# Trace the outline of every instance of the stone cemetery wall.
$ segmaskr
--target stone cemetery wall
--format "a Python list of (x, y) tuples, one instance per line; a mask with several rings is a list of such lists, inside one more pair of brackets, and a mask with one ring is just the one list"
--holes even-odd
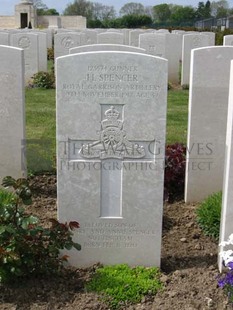
[(58, 151), (57, 155), (58, 187), (58, 214), (61, 221), (77, 220), (80, 224), (80, 228), (75, 238), (82, 246), (82, 252), (73, 251), (69, 253), (71, 264), (77, 266), (88, 266), (98, 262), (105, 264), (127, 263), (131, 265), (160, 266), (163, 195), (163, 172), (166, 123), (167, 81), (167, 60), (147, 55), (135, 53), (111, 52), (92, 52), (71, 55), (57, 59), (56, 69), (57, 75), (57, 139)]
[(196, 49), (192, 51), (191, 62), (191, 75), (190, 84), (189, 107), (188, 133), (187, 150), (186, 180), (185, 191), (185, 199), (187, 202), (194, 201), (201, 201), (209, 195), (222, 189), (225, 152), (226, 131), (229, 87), (230, 63), (233, 58), (233, 47), (227, 46), (220, 46), (218, 47), (211, 47)]

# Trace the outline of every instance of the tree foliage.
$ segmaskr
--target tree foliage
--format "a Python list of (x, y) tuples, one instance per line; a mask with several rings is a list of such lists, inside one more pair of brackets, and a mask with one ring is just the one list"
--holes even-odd
[(68, 4), (63, 13), (65, 15), (80, 15), (85, 17), (88, 19), (92, 19), (93, 8), (92, 7), (92, 3), (88, 1), (84, 0), (74, 0), (74, 2), (70, 4)]
[(153, 7), (154, 15), (155, 20), (159, 22), (163, 22), (168, 21), (171, 15), (170, 5), (169, 7), (169, 5), (165, 3), (166, 4), (160, 4)]
[(32, 1), (34, 5), (37, 9), (44, 9), (44, 10), (48, 9), (47, 5), (42, 1), (44, 0), (32, 0)]
[(59, 11), (58, 13), (55, 8), (50, 8), (52, 9), (37, 9), (37, 15), (59, 15)]
[(120, 11), (119, 12), (121, 16), (128, 15), (143, 15), (145, 14), (145, 10), (144, 6), (140, 3), (131, 2), (126, 4), (120, 9)]
[(100, 3), (97, 2), (92, 4), (92, 19), (95, 20), (99, 20), (101, 21), (113, 19), (116, 17), (116, 12), (114, 8), (114, 6), (110, 6), (104, 5)]
[(171, 14), (170, 19), (173, 23), (174, 22), (181, 24), (187, 22), (194, 21), (195, 17), (195, 9), (191, 6), (187, 6), (174, 5), (171, 9)]
[(217, 18), (226, 16), (228, 14), (229, 4), (228, 6), (228, 1), (224, 0), (218, 0), (220, 1), (215, 1), (211, 2), (211, 6), (210, 4), (211, 10), (211, 14), (212, 16)]
[(121, 19), (121, 27), (128, 28), (135, 28), (139, 27), (148, 26), (152, 24), (152, 19), (147, 15), (140, 15), (134, 14), (130, 14), (128, 15), (124, 15)]
[(206, 18), (210, 18), (211, 16), (211, 5), (210, 1), (205, 2), (207, 3), (201, 2), (198, 3), (198, 7), (196, 11), (196, 18), (201, 19)]

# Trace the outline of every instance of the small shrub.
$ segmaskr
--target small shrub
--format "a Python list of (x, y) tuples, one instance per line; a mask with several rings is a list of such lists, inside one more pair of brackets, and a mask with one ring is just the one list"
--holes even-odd
[(26, 179), (20, 179), (16, 180), (10, 177), (3, 178), (3, 187), (13, 187), (14, 192), (10, 193), (5, 190), (1, 190), (0, 195), (0, 282), (8, 282), (31, 275), (50, 274), (58, 271), (63, 267), (63, 262), (67, 260), (68, 256), (60, 257), (60, 250), (65, 249), (69, 250), (74, 247), (75, 249), (80, 250), (80, 245), (72, 241), (72, 230), (79, 227), (78, 222), (72, 222), (63, 224), (54, 219), (50, 219), (51, 225), (48, 229), (39, 225), (39, 219), (32, 215), (28, 215), (25, 211), (23, 204), (27, 205), (31, 204), (31, 193)]
[(164, 199), (171, 202), (177, 198), (183, 197), (184, 193), (185, 168), (186, 149), (184, 145), (176, 143), (178, 144), (167, 145), (165, 153), (165, 165), (164, 188)]
[(49, 72), (48, 72), (41, 71), (33, 75), (32, 80), (32, 85), (37, 88), (40, 88), (51, 89), (55, 88), (55, 78), (54, 73), (53, 71)]
[(197, 210), (197, 221), (199, 225), (205, 234), (209, 236), (213, 237), (217, 239), (219, 238), (219, 232), (220, 226), (221, 212), (222, 196), (222, 192), (219, 192), (212, 195), (211, 195), (201, 203)]
[(122, 306), (126, 306), (132, 303), (136, 303), (140, 302), (142, 298), (146, 295), (151, 294), (156, 294), (157, 291), (163, 287), (159, 280), (159, 272), (158, 268), (147, 268), (139, 266), (131, 269), (128, 265), (116, 265), (114, 266), (107, 266), (97, 269), (94, 276), (87, 285), (86, 288), (89, 291), (93, 291), (102, 294), (104, 301), (108, 303), (111, 309), (117, 309)]
[(47, 59), (49, 60), (53, 60), (54, 62), (54, 48), (48, 48), (47, 51)]

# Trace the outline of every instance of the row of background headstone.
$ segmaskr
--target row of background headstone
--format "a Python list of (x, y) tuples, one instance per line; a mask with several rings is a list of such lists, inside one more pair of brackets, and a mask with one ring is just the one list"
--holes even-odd
[[(179, 75), (180, 63), (182, 63), (181, 80), (181, 85), (189, 84), (189, 79), (190, 57), (191, 49), (204, 46), (210, 46), (214, 45), (215, 37), (215, 33), (203, 32), (204, 33), (194, 32), (174, 31), (170, 34), (167, 30), (161, 29), (156, 31), (152, 29), (145, 30), (137, 29), (133, 30), (127, 29), (118, 30), (112, 29), (105, 30), (101, 29), (92, 30), (88, 29), (84, 31), (77, 31), (65, 29), (58, 29), (54, 37), (55, 58), (69, 54), (69, 49), (78, 46), (96, 44), (123, 44), (143, 48), (147, 54), (158, 56), (168, 59), (169, 63), (169, 82), (174, 83), (178, 83), (180, 79)], [(53, 33), (50, 29), (46, 31), (30, 30), (30, 33), (38, 35), (38, 42), (33, 38), (28, 37), (28, 30), (13, 30), (6, 32), (0, 32), (0, 45), (6, 44), (27, 49), (25, 55), (26, 65), (25, 69), (26, 75), (26, 79), (30, 78), (35, 72), (47, 70), (47, 63), (44, 33), (47, 37), (47, 48), (51, 47), (52, 43), (52, 37)], [(24, 33), (24, 40), (19, 38), (21, 33)], [(12, 38), (15, 34), (19, 35), (13, 40)], [(31, 42), (29, 47), (26, 41)], [(22, 45), (23, 40), (25, 45)], [(33, 60), (31, 55), (34, 55)]]

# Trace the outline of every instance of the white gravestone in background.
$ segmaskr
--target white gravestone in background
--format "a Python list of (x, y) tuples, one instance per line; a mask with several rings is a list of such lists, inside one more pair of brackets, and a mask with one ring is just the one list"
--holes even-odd
[(69, 49), (74, 48), (72, 47), (80, 46), (81, 44), (81, 36), (79, 33), (75, 32), (62, 32), (64, 33), (59, 33), (54, 36), (54, 47), (55, 59), (58, 57), (66, 55), (70, 54), (69, 53)]
[(42, 32), (33, 32), (38, 35), (38, 42), (39, 56), (38, 54), (39, 60), (39, 71), (43, 71), (47, 72), (47, 34)]
[(129, 45), (132, 46), (139, 47), (139, 35), (144, 33), (147, 32), (140, 29), (134, 29), (136, 30), (131, 30), (129, 33)]
[(97, 35), (97, 43), (100, 44), (124, 44), (124, 35), (122, 33), (114, 32), (104, 32), (106, 33), (101, 33)]
[(97, 31), (93, 30), (90, 30), (86, 29), (82, 31), (80, 35), (81, 35), (81, 43), (82, 45), (86, 45), (97, 44)]
[(70, 49), (70, 54), (80, 53), (83, 52), (102, 51), (124, 51), (142, 53), (146, 53), (146, 51), (144, 49), (131, 46), (122, 45), (114, 44), (95, 44), (91, 45), (87, 45), (73, 48)]
[(80, 229), (75, 236), (75, 240), (81, 244), (82, 248), (81, 252), (73, 251), (69, 254), (71, 265), (80, 266), (88, 266), (98, 262), (106, 264), (126, 263), (130, 265), (160, 266), (163, 195), (163, 168), (166, 125), (167, 77), (167, 60), (143, 54), (123, 52), (92, 52), (72, 55), (57, 59), (57, 98), (58, 192), (58, 214), (61, 221), (77, 220), (80, 224)]
[(0, 100), (0, 183), (5, 176), (10, 176), (17, 178), (26, 177), (26, 169), (24, 161), (24, 148), (23, 148), (25, 137), (25, 117), (24, 104), (25, 100), (24, 87), (24, 58), (22, 49), (4, 46), (0, 46), (0, 91), (1, 95)]
[(189, 106), (188, 134), (187, 149), (186, 181), (185, 190), (185, 200), (189, 202), (202, 200), (212, 193), (222, 190), (225, 153), (226, 130), (228, 102), (230, 67), (230, 63), (233, 58), (233, 47), (227, 46), (210, 47), (192, 50)]
[[(233, 233), (232, 227), (233, 219), (233, 191), (232, 193), (233, 185), (233, 87), (232, 89), (233, 81), (233, 61), (231, 61), (230, 85), (229, 94), (228, 116), (227, 121), (226, 149), (225, 164), (224, 174), (223, 191), (223, 196), (222, 203), (220, 232), (219, 243), (227, 240), (229, 236)], [(219, 268), (221, 272), (223, 267), (222, 262), (223, 264), (222, 258), (219, 258)], [(227, 249), (222, 246), (219, 246), (219, 252)]]
[(233, 46), (233, 35), (225, 35), (223, 38), (223, 44), (224, 46), (227, 45)]
[(8, 32), (0, 32), (0, 45), (5, 45), (9, 46), (10, 44), (10, 36)]
[(181, 80), (181, 85), (188, 85), (190, 81), (189, 82), (190, 76), (190, 68), (191, 50), (194, 49), (209, 46), (209, 37), (201, 34), (192, 33), (194, 34), (187, 34), (183, 35), (182, 54), (182, 61)]
[(25, 80), (31, 79), (33, 75), (39, 71), (39, 50), (38, 45), (39, 47), (38, 34), (24, 33), (25, 32), (21, 33), (12, 34), (10, 38), (12, 46), (24, 49), (25, 69)]
[(145, 49), (148, 54), (165, 58), (168, 60), (168, 81), (174, 83), (178, 83), (179, 81), (180, 54), (182, 46), (182, 36), (178, 34), (172, 34), (165, 32), (157, 32), (155, 33), (148, 33), (140, 34), (139, 39), (139, 46)]
[(200, 33), (202, 35), (208, 36), (209, 40), (208, 46), (215, 46), (215, 33), (213, 32), (209, 32), (205, 31)]

